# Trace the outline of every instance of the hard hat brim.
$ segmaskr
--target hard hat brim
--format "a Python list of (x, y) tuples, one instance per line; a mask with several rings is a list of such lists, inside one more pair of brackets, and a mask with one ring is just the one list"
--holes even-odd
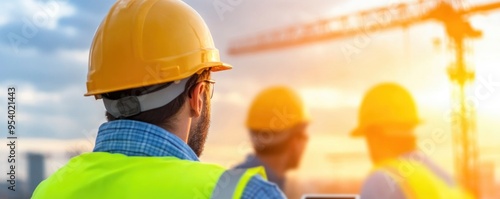
[(216, 72), (225, 70), (229, 70), (233, 68), (232, 65), (230, 65), (226, 63), (221, 62), (219, 63), (214, 63), (213, 65), (211, 63), (207, 63), (207, 65), (211, 65), (213, 66), (209, 66), (211, 67), (211, 72)]
[[(212, 72), (217, 72), (227, 70), (229, 70), (233, 68), (232, 66), (226, 63), (222, 62), (206, 62), (208, 63), (203, 63), (203, 66), (198, 70), (201, 71), (210, 68), (211, 73)], [(95, 90), (92, 92), (88, 92), (83, 95), (85, 96), (95, 96), (100, 95), (105, 93), (117, 91), (117, 90), (118, 89), (114, 89), (112, 90)], [(118, 90), (132, 89), (136, 87), (129, 86), (125, 86), (125, 87), (119, 89)], [(180, 76), (181, 79), (189, 77)], [(146, 85), (140, 85), (143, 86), (151, 86), (148, 84), (144, 84)], [(165, 82), (157, 82), (160, 83), (167, 83)], [(96, 97), (97, 100), (101, 97)], [(170, 81), (175, 81), (176, 79), (172, 80)], [(195, 73), (191, 74), (192, 75)], [(150, 84), (153, 85), (155, 84)]]

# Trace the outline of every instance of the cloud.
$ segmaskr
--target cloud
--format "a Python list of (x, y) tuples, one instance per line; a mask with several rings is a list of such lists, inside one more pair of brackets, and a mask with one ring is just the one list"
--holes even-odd
[(8, 10), (6, 17), (0, 18), (0, 35), (4, 35), (0, 43), (9, 46), (16, 51), (28, 48), (36, 48), (43, 52), (50, 52), (63, 49), (85, 49), (89, 47), (95, 30), (106, 13), (105, 11), (111, 6), (112, 1), (102, 1), (97, 8), (88, 6), (93, 2), (51, 0), (47, 1), (25, 0), (20, 1), (15, 1), (3, 2), (1, 6), (17, 8)]
[[(34, 86), (34, 89), (38, 89), (42, 91), (55, 91), (64, 89), (69, 86), (81, 85), (85, 85), (87, 65), (84, 60), (86, 56), (84, 54), (85, 50), (63, 50), (48, 54), (39, 51), (35, 49), (24, 49), (17, 53), (5, 48), (5, 46), (0, 46), (0, 60), (2, 60), (2, 66), (0, 74), (0, 84), (19, 84), (28, 83)], [(82, 93), (86, 90), (82, 88)]]
[(1, 22), (0, 27), (3, 25), (13, 23), (17, 21), (22, 17), (40, 26), (40, 28), (53, 29), (57, 28), (59, 19), (64, 17), (73, 15), (75, 12), (75, 8), (69, 5), (67, 2), (54, 0), (50, 1), (24, 0), (19, 0), (17, 1), (4, 1), (0, 2), (0, 7), (4, 8)]
[(333, 88), (328, 88), (315, 87), (311, 88), (303, 88), (299, 91), (307, 107), (314, 109), (331, 109), (349, 107), (356, 107), (360, 104), (358, 96), (349, 95), (338, 90)]
[[(45, 1), (23, 0), (17, 1), (0, 2), (0, 7), (6, 8), (6, 17), (0, 18), (0, 36), (0, 57), (1, 63), (0, 84), (22, 84), (27, 83), (34, 86), (34, 89), (44, 91), (54, 91), (61, 90), (78, 85), (85, 85), (88, 51), (95, 30), (111, 5), (114, 1), (99, 1), (99, 7), (94, 4), (98, 2), (86, 1), (73, 1), (51, 0)], [(84, 94), (85, 89), (79, 91)], [(48, 18), (43, 22), (44, 17)]]
[[(299, 47), (241, 56), (229, 56), (227, 52), (228, 44), (232, 39), (255, 34), (259, 32), (338, 15), (343, 10), (359, 9), (358, 4), (347, 1), (313, 0), (308, 2), (281, 0), (272, 1), (258, 0), (253, 1), (243, 0), (238, 4), (231, 5), (232, 10), (225, 12), (222, 21), (213, 5), (216, 0), (203, 1), (185, 0), (194, 7), (207, 22), (223, 60), (233, 65), (235, 69), (214, 74), (213, 78), (217, 81), (213, 104), (213, 121), (212, 129), (222, 138), (227, 137), (228, 132), (245, 131), (243, 126), (247, 108), (256, 93), (268, 86), (277, 85), (288, 85), (303, 94), (306, 102), (312, 107), (315, 120), (313, 129), (326, 128), (336, 132), (347, 132), (354, 124), (356, 106), (367, 89), (377, 83), (385, 81), (398, 82), (408, 87), (425, 106), (435, 103), (446, 95), (438, 88), (444, 88), (448, 85), (446, 73), (447, 60), (432, 47), (432, 39), (436, 37), (442, 38), (442, 27), (438, 25), (425, 25), (409, 30), (407, 37), (401, 30), (370, 34), (371, 42), (348, 62), (341, 50), (342, 45), (353, 43), (353, 38), (328, 41)], [(23, 36), (23, 27), (28, 25), (22, 19), (32, 19), (34, 15), (41, 10), (40, 6), (49, 6), (51, 1), (22, 0), (24, 1), (0, 2), (0, 7), (7, 8), (8, 14), (0, 16), (0, 68), (0, 86), (16, 85), (25, 98), (20, 100), (22, 111), (20, 117), (27, 136), (68, 138), (82, 136), (98, 126), (104, 120), (102, 102), (84, 97), (87, 68), (88, 52), (94, 33), (100, 22), (115, 1), (111, 0), (105, 1), (90, 0), (86, 1), (61, 1), (59, 12), (46, 26), (40, 27), (33, 24), (37, 29), (37, 33), (19, 46), (18, 51), (14, 49), (6, 36), (11, 32)], [(487, 28), (492, 24), (490, 20), (488, 24), (477, 24)], [(330, 109), (320, 110), (321, 105)], [(409, 47), (405, 47), (405, 41), (409, 41)], [(499, 63), (492, 59), (488, 63)], [(219, 0), (227, 4), (229, 1)], [(367, 7), (373, 6), (371, 1)], [(443, 99), (438, 103), (446, 103)], [(492, 37), (497, 34), (489, 33)], [(405, 49), (412, 49), (408, 53)]]
[(32, 86), (29, 85), (25, 86), (20, 86), (22, 87), (17, 89), (20, 90), (17, 92), (18, 98), (18, 103), (22, 104), (22, 106), (34, 106), (42, 104), (58, 104), (62, 102), (61, 94), (57, 93), (46, 93), (36, 90), (32, 87)]
[[(97, 133), (91, 130), (99, 126), (104, 120), (104, 109), (100, 101), (97, 101), (92, 98), (83, 97), (81, 92), (83, 85), (79, 88), (75, 86), (55, 91), (46, 91), (36, 90), (34, 86), (28, 83), (16, 85), (16, 120), (18, 121), (16, 124), (20, 132), (19, 137), (46, 137), (69, 138), (78, 138)], [(6, 97), (1, 94), (0, 102), (6, 104)], [(3, 91), (11, 85), (0, 84)], [(1, 123), (0, 128), (6, 128), (5, 123)]]
[(88, 64), (89, 54), (89, 50), (85, 49), (83, 50), (68, 50), (58, 51), (55, 55), (58, 59), (63, 60), (70, 62), (74, 62), (78, 65), (82, 65), (80, 66), (86, 65)]

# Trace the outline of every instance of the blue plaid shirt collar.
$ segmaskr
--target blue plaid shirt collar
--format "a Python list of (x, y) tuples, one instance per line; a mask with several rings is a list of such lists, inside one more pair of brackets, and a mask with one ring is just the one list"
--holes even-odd
[(200, 161), (196, 155), (188, 145), (175, 135), (155, 125), (133, 120), (117, 120), (102, 124), (99, 128), (94, 149), (93, 152), (97, 152), (120, 153), (129, 156), (173, 156), (183, 160)]

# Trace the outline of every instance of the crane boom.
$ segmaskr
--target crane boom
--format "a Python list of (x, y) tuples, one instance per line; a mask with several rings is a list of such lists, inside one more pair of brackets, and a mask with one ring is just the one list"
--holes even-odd
[(455, 10), (451, 4), (438, 0), (432, 0), (430, 1), (422, 1), (407, 3), (398, 3), (390, 6), (367, 10), (355, 13), (317, 21), (310, 23), (295, 25), (259, 34), (255, 36), (239, 39), (231, 41), (228, 52), (232, 55), (237, 55), (296, 46), (320, 41), (350, 37), (362, 33), (367, 33), (401, 27), (405, 27), (426, 21), (435, 19), (446, 23), (451, 17), (467, 15), (479, 12), (489, 11), (495, 9), (500, 8), (500, 2), (476, 6), (462, 10)]

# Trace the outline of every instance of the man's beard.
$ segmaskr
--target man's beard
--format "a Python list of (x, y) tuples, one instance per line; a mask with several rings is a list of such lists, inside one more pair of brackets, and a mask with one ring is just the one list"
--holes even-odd
[(204, 106), (200, 117), (197, 123), (193, 123), (191, 126), (188, 139), (188, 145), (194, 152), (199, 158), (204, 148), (204, 144), (205, 144), (210, 124), (210, 106), (206, 97), (204, 101)]

